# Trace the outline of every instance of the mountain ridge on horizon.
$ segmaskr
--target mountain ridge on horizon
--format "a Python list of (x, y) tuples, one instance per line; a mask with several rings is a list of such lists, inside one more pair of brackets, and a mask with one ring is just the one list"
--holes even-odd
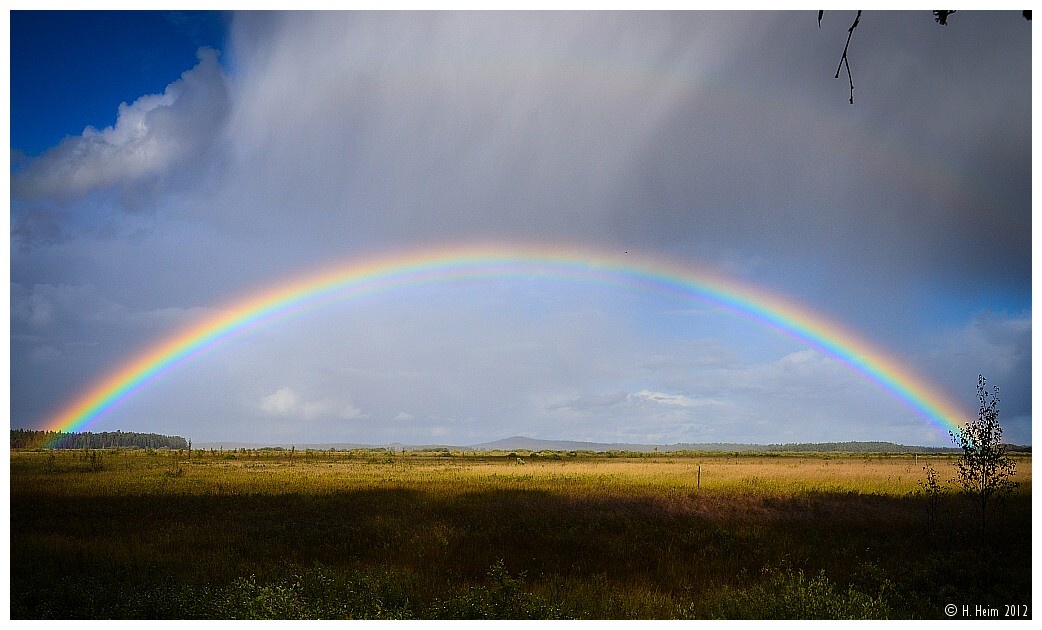
[[(333, 448), (340, 450), (347, 449), (386, 448), (413, 450), (449, 449), (471, 451), (582, 451), (605, 452), (615, 451), (648, 452), (699, 451), (738, 452), (872, 452), (895, 453), (936, 453), (959, 452), (959, 447), (907, 445), (881, 441), (814, 442), (758, 444), (729, 442), (653, 444), (614, 442), (594, 442), (575, 440), (553, 440), (516, 435), (507, 438), (469, 445), (384, 443), (297, 443), (293, 442), (257, 443), (234, 441), (197, 442), (196, 448), (288, 448), (326, 450)], [(1031, 451), (1031, 446), (1009, 445), (1011, 451)]]

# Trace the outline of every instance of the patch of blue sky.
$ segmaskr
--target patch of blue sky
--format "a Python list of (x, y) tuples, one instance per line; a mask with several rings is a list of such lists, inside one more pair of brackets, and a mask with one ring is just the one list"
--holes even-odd
[(158, 94), (197, 63), (196, 51), (204, 46), (222, 50), (228, 29), (225, 13), (212, 11), (45, 11), (19, 10), (11, 12), (11, 148), (29, 156), (37, 155), (58, 144), (66, 137), (78, 135), (88, 126), (101, 129), (115, 124), (119, 103), (131, 103), (145, 94)]

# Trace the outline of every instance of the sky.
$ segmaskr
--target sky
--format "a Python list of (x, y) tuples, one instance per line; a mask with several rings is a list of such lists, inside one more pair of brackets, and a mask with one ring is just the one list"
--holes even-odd
[[(957, 12), (941, 27), (927, 11), (865, 11), (850, 40), (847, 71), (835, 77), (855, 12), (783, 12), (35, 12), (13, 11), (10, 18), (10, 399), (12, 428), (50, 428), (59, 409), (149, 347), (267, 287), (337, 265), (492, 243), (502, 248), (570, 248), (659, 259), (770, 292), (846, 327), (976, 414), (977, 375), (998, 388), (1006, 441), (1031, 443), (1031, 24), (1015, 12)], [(422, 283), (340, 300), (260, 326), (165, 370), (84, 428), (178, 434), (198, 442), (476, 444), (510, 436), (631, 443), (884, 441), (928, 445), (950, 445), (946, 432), (828, 350), (703, 300), (628, 286), (523, 275), (510, 278)]]

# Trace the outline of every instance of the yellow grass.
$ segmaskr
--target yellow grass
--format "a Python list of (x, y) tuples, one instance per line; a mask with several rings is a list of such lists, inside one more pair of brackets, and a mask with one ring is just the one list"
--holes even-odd
[[(535, 489), (565, 493), (585, 492), (630, 494), (638, 490), (652, 495), (693, 492), (789, 495), (814, 492), (870, 494), (901, 496), (917, 491), (926, 466), (932, 466), (943, 481), (955, 478), (955, 455), (793, 455), (783, 456), (743, 455), (671, 456), (666, 454), (644, 457), (492, 457), (476, 454), (447, 457), (406, 454), (361, 456), (342, 453), (252, 454), (232, 460), (197, 451), (189, 461), (186, 453), (165, 453), (148, 458), (126, 451), (104, 455), (104, 470), (88, 476), (12, 476), (13, 492), (20, 482), (30, 483), (36, 492), (52, 483), (66, 492), (81, 494), (146, 493), (157, 489), (178, 494), (327, 493), (356, 488), (373, 488), (432, 490), (446, 492), (482, 489)], [(1016, 478), (1023, 492), (1030, 493), (1031, 456), (1017, 457)], [(59, 465), (75, 466), (76, 453), (58, 455)], [(41, 453), (20, 453), (15, 456), (39, 461), (48, 455)]]
[[(989, 556), (979, 554), (971, 503), (952, 490), (932, 513), (919, 485), (930, 465), (946, 483), (955, 475), (955, 456), (660, 454), (453, 454), (365, 452), (215, 452), (80, 451), (11, 453), (12, 608), (23, 617), (176, 617), (413, 616), (431, 618), (498, 615), (634, 618), (800, 615), (805, 594), (826, 606), (814, 616), (941, 616), (953, 592), (969, 602), (993, 596), (992, 586), (976, 581)], [(1020, 486), (995, 519), (993, 545), (997, 549), (1030, 546), (1031, 457), (1018, 456), (1016, 478)], [(1030, 558), (1019, 554), (1003, 565), (999, 590), (1023, 598), (1030, 590)], [(257, 609), (258, 602), (282, 606), (288, 596), (296, 608)]]

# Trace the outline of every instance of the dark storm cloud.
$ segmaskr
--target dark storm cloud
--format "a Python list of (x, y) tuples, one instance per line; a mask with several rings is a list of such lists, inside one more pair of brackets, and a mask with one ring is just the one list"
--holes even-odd
[(494, 237), (575, 240), (671, 251), (742, 270), (770, 267), (786, 276), (807, 265), (829, 291), (853, 273), (868, 301), (924, 285), (971, 292), (990, 282), (1018, 289), (1026, 282), (1029, 254), (1030, 109), (1028, 71), (1008, 61), (1028, 54), (1029, 30), (1009, 17), (967, 14), (957, 35), (909, 14), (866, 14), (855, 41), (859, 100), (851, 109), (829, 74), (841, 39), (806, 25), (806, 14), (562, 14), (246, 15), (236, 22), (243, 81), (234, 127), (252, 200), (248, 221), (317, 220), (334, 225), (337, 241), (365, 247), (388, 241)]
[[(239, 74), (230, 129), (233, 160), (216, 202), (203, 200), (195, 210), (224, 229), (289, 231), (305, 242), (315, 224), (321, 248), (376, 247), (388, 242), (485, 238), (579, 240), (687, 254), (741, 271), (770, 267), (786, 275), (809, 265), (823, 287), (854, 274), (870, 299), (924, 285), (973, 292), (985, 284), (1023, 287), (1029, 266), (1030, 114), (1028, 103), (1029, 75), (1009, 61), (1026, 54), (1029, 34), (1009, 15), (965, 14), (947, 30), (915, 14), (866, 13), (853, 41), (859, 98), (851, 109), (828, 71), (839, 51), (841, 12), (830, 14), (823, 30), (806, 26), (807, 13), (565, 14), (486, 14), (246, 14), (236, 17), (231, 62)], [(226, 120), (221, 78), (212, 59), (203, 62), (185, 86), (127, 108), (115, 128), (68, 141), (14, 177), (14, 193), (23, 198), (62, 197), (115, 185), (127, 204), (153, 199), (172, 162), (199, 159)]]

